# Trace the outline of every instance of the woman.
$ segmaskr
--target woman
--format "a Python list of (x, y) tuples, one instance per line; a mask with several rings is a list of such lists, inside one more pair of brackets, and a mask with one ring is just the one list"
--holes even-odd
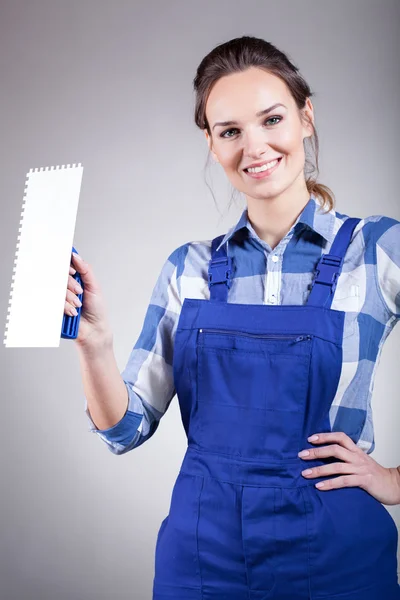
[[(400, 469), (382, 467), (369, 455), (374, 449), (371, 397), (374, 370), (383, 342), (400, 316), (400, 221), (380, 215), (359, 219), (335, 212), (329, 188), (305, 176), (305, 139), (314, 137), (318, 146), (310, 88), (287, 57), (269, 42), (248, 36), (219, 45), (201, 61), (194, 83), (196, 94), (195, 121), (205, 134), (211, 152), (235, 188), (245, 194), (247, 206), (235, 227), (213, 240), (183, 244), (169, 256), (155, 286), (142, 331), (121, 376), (118, 371), (100, 292), (89, 264), (73, 258), (85, 285), (85, 298), (77, 343), (82, 367), (91, 428), (119, 455), (151, 438), (176, 391), (189, 445), (173, 490), (169, 514), (161, 524), (157, 540), (153, 599), (217, 600), (279, 599), (394, 600), (400, 598), (397, 576), (397, 527), (384, 505), (400, 504)], [(75, 298), (70, 275), (66, 313)]]

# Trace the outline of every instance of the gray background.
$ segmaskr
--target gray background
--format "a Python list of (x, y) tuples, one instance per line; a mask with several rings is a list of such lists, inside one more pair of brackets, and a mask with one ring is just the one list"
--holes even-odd
[[(399, 177), (400, 7), (398, 0), (275, 1), (202, 1), (134, 2), (110, 1), (2, 0), (0, 5), (1, 251), (1, 284), (0, 307), (4, 332), (26, 172), (33, 167), (82, 162), (84, 170), (74, 245), (92, 267), (104, 290), (112, 326), (117, 363), (122, 371), (141, 329), (151, 291), (165, 258), (177, 246), (190, 240), (207, 239), (224, 232), (238, 217), (245, 204), (239, 194), (229, 210), (232, 187), (218, 165), (205, 166), (208, 151), (204, 134), (194, 126), (192, 81), (200, 60), (217, 44), (245, 34), (265, 38), (289, 54), (317, 94), (313, 99), (320, 142), (320, 181), (334, 189), (337, 210), (353, 216), (383, 214), (400, 219)], [(73, 343), (62, 339), (59, 349), (0, 349), (2, 429), (0, 439), (1, 482), (0, 595), (1, 600), (122, 600), (151, 598), (155, 541), (160, 522), (168, 512), (171, 490), (186, 448), (176, 396), (155, 435), (147, 443), (123, 456), (114, 456), (97, 436), (88, 432), (78, 357)], [(400, 371), (398, 361), (400, 326), (387, 339), (376, 378), (373, 400), (376, 443), (373, 458), (385, 467), (399, 466)], [(399, 526), (400, 506), (387, 507)], [(47, 277), (45, 255), (36, 276)], [(219, 207), (215, 203), (205, 181), (211, 185)]]

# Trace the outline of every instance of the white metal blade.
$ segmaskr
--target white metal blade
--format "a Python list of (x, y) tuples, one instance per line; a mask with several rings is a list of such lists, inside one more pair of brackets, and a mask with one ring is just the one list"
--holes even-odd
[(80, 163), (76, 164), (32, 169), (27, 174), (27, 180), (22, 210), (13, 277), (11, 288), (4, 343), (6, 347), (59, 347), (60, 343), (65, 301), (81, 184), (83, 172), (83, 168)]

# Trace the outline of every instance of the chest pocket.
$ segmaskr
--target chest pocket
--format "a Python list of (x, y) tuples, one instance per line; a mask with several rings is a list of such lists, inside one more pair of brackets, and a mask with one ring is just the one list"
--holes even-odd
[(343, 311), (346, 313), (343, 337), (345, 339), (353, 335), (356, 331), (357, 321), (358, 315), (361, 309), (360, 286), (356, 284), (351, 284), (344, 286), (338, 286), (335, 291), (334, 297), (332, 303), (331, 308), (335, 310)]
[[(358, 314), (361, 310), (362, 302), (360, 295), (360, 285), (352, 283), (350, 284), (343, 285), (338, 285), (335, 291), (331, 307), (331, 309), (346, 312), (345, 320), (345, 324), (343, 338), (347, 338), (353, 335), (356, 330)], [(306, 304), (310, 293), (310, 288), (303, 295), (303, 304)]]
[(338, 286), (335, 291), (333, 301), (331, 307), (336, 310), (350, 311), (359, 312), (361, 307), (360, 306), (360, 295), (359, 286), (355, 284), (351, 284), (350, 286), (342, 287)]
[[(332, 303), (331, 308), (335, 310), (342, 310), (346, 312), (359, 312), (361, 309), (360, 286), (356, 284), (352, 284), (348, 286), (338, 286), (335, 291)], [(311, 289), (307, 289), (303, 294), (303, 304), (306, 304), (310, 294)]]

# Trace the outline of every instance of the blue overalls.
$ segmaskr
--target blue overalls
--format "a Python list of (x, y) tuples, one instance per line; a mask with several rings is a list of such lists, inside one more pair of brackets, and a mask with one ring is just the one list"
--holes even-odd
[(342, 342), (345, 312), (331, 309), (332, 298), (354, 228), (360, 219), (348, 218), (337, 233), (329, 255), (323, 255), (317, 265), (316, 276), (306, 305), (262, 305), (227, 303), (233, 265), (224, 245), (217, 251), (223, 235), (213, 239), (209, 272), (210, 300), (185, 298), (176, 333), (173, 369), (182, 420), (188, 439), (188, 446), (172, 492), (169, 515), (162, 522), (157, 536), (153, 600), (400, 600), (400, 589), (397, 579), (397, 528), (389, 512), (380, 502), (360, 487), (353, 487), (319, 491), (314, 483), (339, 476), (334, 475), (306, 480), (300, 473), (306, 468), (340, 461), (335, 457), (307, 462), (298, 457), (299, 450), (315, 447), (306, 440), (311, 434), (330, 431), (329, 411), (338, 386), (342, 362)]

